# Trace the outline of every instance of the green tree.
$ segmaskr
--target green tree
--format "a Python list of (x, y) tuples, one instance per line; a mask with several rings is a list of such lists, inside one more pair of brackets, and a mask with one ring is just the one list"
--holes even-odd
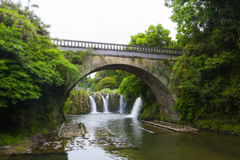
[(156, 26), (150, 25), (148, 29), (148, 30), (145, 31), (145, 33), (138, 33), (137, 35), (131, 36), (131, 39), (129, 45), (147, 46), (153, 47), (170, 48), (177, 48), (176, 42), (170, 39), (172, 38), (170, 36), (169, 38), (170, 32), (168, 29), (164, 29), (161, 24), (159, 24)]
[(120, 93), (124, 95), (126, 100), (130, 100), (128, 99), (132, 98), (135, 100), (138, 97), (145, 95), (146, 88), (148, 88), (148, 87), (144, 82), (143, 80), (132, 74), (133, 75), (126, 77), (128, 78), (124, 78), (124, 79), (119, 87), (120, 89)]
[(88, 77), (87, 76), (85, 77), (78, 82), (77, 85), (77, 86), (85, 89), (88, 88)]
[(115, 79), (111, 77), (104, 77), (106, 78), (102, 78), (98, 84), (99, 85), (97, 85), (99, 90), (101, 90), (105, 88), (116, 89), (117, 87), (117, 83)]
[[(129, 73), (124, 71), (118, 70), (102, 70), (104, 71), (100, 71), (96, 73), (94, 78), (92, 79), (88, 79), (89, 85), (91, 89), (95, 88), (94, 89), (93, 91), (97, 91), (98, 87), (97, 88), (99, 81), (100, 83), (100, 80), (106, 77), (110, 77), (114, 78), (117, 84), (117, 88), (119, 86), (124, 78), (132, 74)], [(93, 86), (93, 87), (90, 86), (94, 85)]]

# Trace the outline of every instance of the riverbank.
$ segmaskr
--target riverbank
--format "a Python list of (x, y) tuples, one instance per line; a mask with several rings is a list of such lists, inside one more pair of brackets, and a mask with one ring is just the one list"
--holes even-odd
[[(32, 149), (33, 151), (34, 146), (39, 143), (45, 142), (49, 139), (60, 139), (56, 137), (60, 129), (61, 125), (59, 125), (56, 129), (51, 131), (39, 132), (30, 136), (23, 136), (16, 139), (15, 137), (15, 140), (12, 136), (10, 137), (9, 135), (9, 140), (11, 137), (12, 141), (7, 145), (4, 145), (0, 146), (0, 156), (9, 155), (28, 154), (33, 154)], [(53, 152), (51, 153), (55, 153), (57, 152)], [(5, 141), (6, 143), (6, 138)]]
[[(198, 120), (190, 122), (186, 122), (174, 120), (169, 119), (164, 116), (155, 115), (151, 117), (150, 116), (145, 119), (141, 118), (142, 121), (143, 120), (153, 120), (151, 121), (161, 120), (167, 122), (173, 123), (174, 124), (187, 125), (201, 130), (205, 130), (213, 132), (215, 132), (232, 135), (240, 135), (240, 125), (238, 124), (229, 124), (229, 119), (217, 118), (206, 119)], [(160, 117), (158, 118), (156, 120), (156, 117)], [(141, 115), (139, 116), (141, 117)]]

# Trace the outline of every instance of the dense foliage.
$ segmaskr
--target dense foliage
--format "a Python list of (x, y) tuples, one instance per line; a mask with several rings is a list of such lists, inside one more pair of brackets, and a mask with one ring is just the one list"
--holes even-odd
[[(196, 0), (165, 0), (166, 5), (173, 8), (172, 20), (178, 24), (178, 35), (177, 33), (178, 44), (184, 47), (184, 54), (177, 59), (177, 62), (173, 68), (174, 76), (173, 74), (172, 80), (173, 92), (177, 93), (179, 99), (175, 107), (181, 114), (181, 119), (186, 121), (201, 120), (208, 118), (219, 118), (221, 120), (226, 119), (223, 123), (230, 123), (234, 122), (233, 124), (239, 123), (240, 115), (240, 61), (239, 63), (240, 55), (240, 35), (240, 10), (238, 9), (240, 6), (240, 1), (218, 0), (206, 0), (202, 1)], [(222, 129), (221, 127), (214, 129)]]
[[(60, 50), (54, 48), (50, 40), (45, 36), (37, 33), (38, 29), (38, 24), (32, 23), (28, 17), (28, 10), (19, 14), (19, 8), (15, 8), (18, 10), (13, 10), (9, 7), (7, 7), (3, 2), (0, 7), (0, 54), (0, 89), (0, 107), (7, 107), (8, 105), (15, 104), (19, 101), (22, 101), (28, 99), (38, 99), (41, 95), (41, 85), (50, 85), (54, 84), (58, 86), (62, 85), (64, 81), (61, 71), (68, 69), (77, 69), (66, 60)], [(16, 6), (12, 4), (14, 9)]]
[[(131, 74), (127, 72), (119, 70), (104, 70), (96, 73), (94, 78), (86, 77), (83, 78), (78, 84), (79, 87), (84, 88), (89, 88), (93, 91), (99, 91), (105, 88), (109, 88), (113, 89), (118, 88), (121, 83), (125, 77), (130, 76), (128, 75), (132, 75)], [(107, 77), (111, 77), (110, 79), (108, 78), (108, 81), (103, 81), (101, 80)], [(109, 85), (106, 83), (111, 83), (111, 85), (107, 86)], [(105, 82), (105, 85), (103, 85), (103, 82)], [(102, 81), (101, 83), (99, 82)]]
[[(20, 132), (24, 135), (44, 130), (52, 129), (63, 120), (62, 106), (64, 103), (64, 86), (66, 86), (70, 77), (79, 71), (80, 68), (68, 61), (75, 63), (77, 57), (80, 57), (77, 62), (81, 62), (84, 53), (79, 53), (73, 54), (75, 57), (70, 57), (65, 53), (55, 47), (50, 40), (47, 29), (50, 25), (45, 25), (34, 13), (30, 8), (21, 9), (21, 4), (16, 4), (7, 0), (2, 0), (0, 4), (0, 118), (1, 116), (0, 123), (1, 127), (0, 132), (0, 137), (7, 137), (8, 140), (3, 142), (0, 138), (0, 143), (10, 143), (15, 140), (11, 137), (10, 133), (17, 133), (19, 138)], [(9, 131), (9, 135), (5, 134)], [(67, 60), (64, 55), (68, 58)]]
[(117, 88), (117, 84), (116, 80), (112, 77), (104, 77), (106, 78), (102, 78), (98, 84), (98, 89), (101, 90), (105, 88), (116, 89)]
[(93, 50), (91, 49), (86, 50), (88, 51), (79, 50), (75, 51), (75, 52), (71, 50), (64, 51), (63, 54), (65, 58), (69, 60), (72, 64), (79, 65), (81, 65), (84, 57), (86, 55), (93, 55)]
[(132, 76), (129, 76), (124, 79), (119, 87), (120, 89), (120, 93), (124, 95), (126, 100), (130, 100), (131, 97), (134, 97), (135, 100), (136, 98), (141, 96), (142, 92), (144, 95), (145, 90), (148, 88), (149, 88), (141, 79), (134, 75), (130, 75)]

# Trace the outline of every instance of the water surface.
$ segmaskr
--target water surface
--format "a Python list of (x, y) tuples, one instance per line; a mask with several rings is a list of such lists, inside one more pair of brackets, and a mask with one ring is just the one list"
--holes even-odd
[[(64, 160), (72, 160), (87, 159), (91, 160), (96, 159), (105, 159), (103, 160), (113, 159), (154, 160), (154, 159), (163, 160), (229, 160), (240, 160), (240, 136), (227, 135), (219, 133), (205, 131), (201, 131), (198, 133), (175, 133), (164, 130), (143, 124), (135, 118), (130, 118), (125, 114), (101, 113), (96, 113), (94, 114), (68, 116), (74, 122), (81, 122), (85, 123), (91, 135), (90, 139), (95, 139), (104, 136), (110, 137), (110, 134), (99, 134), (98, 130), (103, 125), (116, 135), (114, 137), (126, 139), (134, 145), (140, 147), (137, 149), (119, 149), (109, 150), (99, 147), (96, 148), (88, 146), (86, 150), (81, 150), (69, 151), (65, 153), (59, 154), (28, 155), (22, 156), (13, 156), (4, 158), (16, 160), (21, 159), (38, 160), (42, 159), (51, 160), (57, 159)], [(153, 134), (130, 125), (130, 124), (134, 124), (156, 133)]]

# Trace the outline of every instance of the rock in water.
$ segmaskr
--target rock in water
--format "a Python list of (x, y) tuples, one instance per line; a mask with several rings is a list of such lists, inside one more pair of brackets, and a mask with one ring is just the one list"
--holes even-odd
[(89, 135), (88, 134), (84, 134), (83, 138), (85, 139), (89, 139)]

